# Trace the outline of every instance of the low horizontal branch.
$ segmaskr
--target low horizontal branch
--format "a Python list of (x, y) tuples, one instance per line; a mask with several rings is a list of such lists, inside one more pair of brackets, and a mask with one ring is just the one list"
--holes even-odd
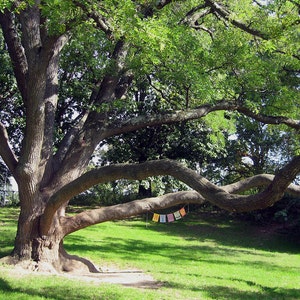
[(71, 217), (61, 217), (60, 221), (63, 227), (64, 233), (66, 235), (89, 226), (107, 221), (120, 220), (139, 215), (144, 213), (167, 208), (182, 204), (194, 203), (201, 204), (205, 202), (205, 199), (198, 193), (194, 191), (183, 191), (181, 192), (172, 193), (157, 197), (141, 199), (122, 204), (85, 211)]
[[(52, 222), (52, 218), (58, 209), (76, 195), (86, 190), (94, 185), (114, 181), (120, 179), (141, 180), (151, 176), (169, 175), (185, 183), (191, 188), (196, 191), (207, 201), (229, 211), (242, 212), (265, 208), (272, 205), (281, 199), (286, 190), (289, 188), (299, 196), (299, 189), (294, 187), (291, 183), (300, 171), (300, 156), (297, 156), (279, 172), (272, 180), (265, 175), (265, 190), (255, 195), (241, 195), (229, 192), (232, 191), (242, 190), (244, 186), (253, 187), (256, 179), (245, 181), (235, 185), (227, 186), (223, 188), (212, 183), (196, 172), (175, 161), (169, 160), (148, 161), (141, 164), (125, 164), (111, 165), (89, 171), (64, 187), (52, 196), (46, 208), (41, 221), (41, 231), (43, 235), (47, 234)], [(256, 184), (261, 186), (261, 182)]]

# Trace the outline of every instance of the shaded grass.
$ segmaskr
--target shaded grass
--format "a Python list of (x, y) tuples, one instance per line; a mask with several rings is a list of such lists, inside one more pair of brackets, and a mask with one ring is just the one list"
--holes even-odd
[(82, 282), (78, 283), (76, 280), (63, 279), (57, 276), (51, 276), (41, 275), (37, 276), (29, 275), (18, 278), (11, 276), (8, 271), (7, 271), (0, 275), (0, 299), (14, 299), (18, 300), (37, 299), (49, 299), (72, 300), (79, 299), (77, 300), (88, 299), (135, 299), (139, 300), (146, 296), (146, 299), (155, 299), (152, 294), (145, 291), (122, 288), (122, 287), (106, 284), (97, 285), (90, 283)]
[[(97, 286), (85, 283), (80, 283), (80, 289), (77, 282), (72, 280), (63, 282), (54, 276), (50, 277), (40, 277), (37, 284), (30, 275), (23, 278), (12, 278), (8, 271), (0, 276), (0, 298), (11, 299), (175, 299), (300, 299), (300, 254), (299, 237), (293, 236), (276, 234), (269, 229), (249, 225), (234, 219), (225, 218), (219, 215), (200, 214), (196, 215), (189, 214), (184, 219), (174, 223), (165, 224), (147, 223), (139, 219), (115, 222), (108, 222), (79, 231), (67, 237), (65, 241), (65, 247), (71, 253), (86, 257), (93, 260), (97, 265), (115, 265), (121, 268), (138, 268), (149, 273), (164, 284), (159, 290), (150, 290), (144, 291), (116, 286), (106, 285)], [(0, 228), (1, 240), (0, 256), (7, 253), (7, 249), (12, 247), (13, 232), (12, 228), (16, 221), (14, 211), (5, 212), (6, 228)]]
[(120, 265), (134, 265), (150, 273), (158, 280), (165, 282), (164, 290), (176, 294), (177, 299), (296, 299), (300, 298), (299, 284), (300, 280), (300, 259), (299, 252), (300, 248), (289, 236), (271, 235), (260, 232), (260, 228), (247, 226), (241, 222), (226, 220), (217, 216), (210, 216), (205, 220), (203, 214), (198, 221), (187, 218), (177, 223), (169, 224), (150, 224), (146, 227), (144, 222), (136, 221), (127, 221), (103, 224), (98, 227), (90, 228), (89, 238), (93, 242), (86, 244), (84, 235), (79, 232), (67, 239), (67, 248), (73, 252), (80, 254), (83, 250), (99, 264), (107, 262), (114, 262)]

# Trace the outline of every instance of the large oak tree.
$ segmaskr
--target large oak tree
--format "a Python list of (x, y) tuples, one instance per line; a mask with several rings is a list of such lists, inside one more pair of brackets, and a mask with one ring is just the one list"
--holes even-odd
[[(182, 1), (78, 0), (72, 1), (42, 0), (18, 1), (7, 0), (0, 3), (0, 21), (6, 48), (9, 54), (17, 89), (16, 93), (13, 86), (5, 87), (6, 93), (1, 93), (0, 155), (18, 183), (21, 208), (13, 253), (6, 261), (25, 263), (34, 269), (68, 271), (83, 265), (91, 271), (97, 270), (90, 262), (67, 254), (63, 247), (63, 238), (73, 232), (97, 223), (124, 218), (182, 203), (201, 203), (208, 201), (230, 211), (247, 211), (265, 208), (280, 200), (286, 191), (299, 196), (300, 188), (292, 183), (300, 170), (300, 156), (296, 156), (275, 175), (263, 174), (226, 186), (217, 186), (186, 166), (171, 160), (157, 160), (134, 164), (115, 164), (89, 170), (88, 165), (97, 146), (108, 138), (150, 127), (204, 118), (222, 127), (224, 112), (240, 113), (259, 122), (281, 126), (283, 130), (294, 130), (295, 140), (299, 129), (299, 54), (298, 50), (299, 26), (299, 4), (295, 1), (243, 1), (243, 7), (236, 1)], [(87, 211), (69, 216), (64, 212), (71, 198), (95, 185), (121, 179), (140, 180), (157, 175), (170, 175), (188, 185), (190, 190)], [(133, 94), (146, 79), (149, 88), (146, 92), (149, 106), (154, 93), (161, 104), (150, 114), (137, 109)], [(253, 187), (260, 187), (260, 193), (246, 196), (242, 192)], [(15, 141), (21, 134), (22, 142)]]

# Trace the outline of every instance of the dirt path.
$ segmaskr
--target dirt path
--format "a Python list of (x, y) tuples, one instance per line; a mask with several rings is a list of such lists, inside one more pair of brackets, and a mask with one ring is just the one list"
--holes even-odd
[(155, 281), (151, 275), (143, 273), (142, 271), (136, 270), (105, 270), (101, 273), (87, 274), (76, 275), (72, 274), (63, 274), (58, 276), (63, 276), (72, 279), (80, 280), (90, 282), (97, 283), (95, 284), (105, 283), (118, 284), (129, 287), (156, 289), (163, 285), (159, 282)]
[(32, 275), (38, 275), (38, 274), (50, 276), (57, 276), (72, 280), (83, 281), (98, 284), (104, 283), (117, 284), (124, 286), (145, 289), (157, 289), (162, 286), (162, 283), (157, 281), (150, 275), (143, 272), (139, 270), (132, 269), (124, 270), (119, 269), (110, 267), (102, 267), (102, 272), (98, 273), (83, 273), (79, 274), (65, 273), (61, 273), (55, 274), (43, 272), (34, 272), (18, 267), (14, 268), (10, 268), (7, 266), (4, 267), (0, 265), (0, 271), (2, 274), (2, 270), (13, 276), (19, 277), (23, 276)]

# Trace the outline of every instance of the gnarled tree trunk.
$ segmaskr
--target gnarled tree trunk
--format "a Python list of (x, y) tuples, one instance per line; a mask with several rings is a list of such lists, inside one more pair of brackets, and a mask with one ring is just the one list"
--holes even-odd
[(45, 195), (40, 194), (35, 196), (34, 201), (30, 201), (31, 205), (26, 204), (21, 206), (21, 209), (18, 222), (18, 228), (15, 240), (15, 246), (11, 255), (3, 260), (8, 263), (16, 265), (20, 265), (25, 268), (36, 271), (51, 272), (100, 272), (89, 260), (70, 255), (66, 252), (63, 246), (63, 239), (65, 235), (65, 230), (60, 220), (64, 214), (64, 207), (58, 210), (52, 218), (50, 227), (47, 235), (41, 235), (40, 228), (41, 216), (49, 199), (45, 198)]

